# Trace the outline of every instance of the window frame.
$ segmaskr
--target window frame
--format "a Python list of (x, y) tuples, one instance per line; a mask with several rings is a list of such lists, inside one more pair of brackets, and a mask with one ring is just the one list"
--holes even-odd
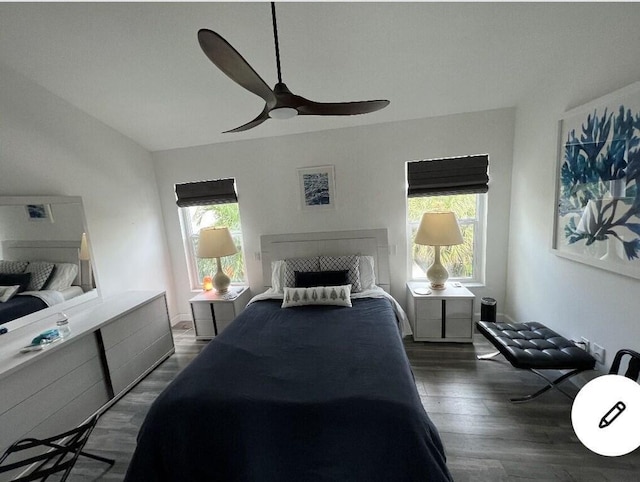
[[(476, 199), (476, 215), (475, 219), (468, 218), (458, 219), (459, 225), (474, 225), (473, 260), (472, 264), (473, 276), (468, 278), (453, 277), (449, 277), (449, 281), (459, 282), (465, 285), (483, 285), (485, 281), (486, 247), (487, 197), (487, 193), (475, 193)], [(413, 277), (413, 248), (414, 244), (413, 239), (413, 231), (419, 227), (420, 220), (414, 221), (409, 221), (409, 209), (408, 204), (411, 198), (407, 196), (406, 201), (407, 253), (407, 279), (411, 281), (423, 282), (427, 282), (426, 272), (420, 277)], [(422, 197), (433, 197), (452, 196), (457, 194), (442, 194), (444, 195), (415, 196), (415, 198)]]
[[(186, 218), (191, 207), (201, 207), (199, 206), (186, 206), (184, 207), (178, 207), (178, 214), (181, 227), (181, 231), (186, 263), (191, 291), (198, 291), (202, 290), (202, 280), (200, 277), (197, 262), (197, 257), (194, 248), (193, 237), (200, 233), (193, 233), (191, 227), (191, 221)], [(247, 284), (246, 259), (244, 253), (244, 244), (242, 234), (241, 223), (240, 230), (229, 230), (234, 239), (239, 239), (240, 243), (238, 251), (242, 255), (243, 263), (243, 279), (239, 281), (232, 281), (230, 286), (242, 286)], [(204, 204), (200, 206), (211, 206), (215, 204)], [(237, 203), (225, 203), (228, 204), (239, 204)]]

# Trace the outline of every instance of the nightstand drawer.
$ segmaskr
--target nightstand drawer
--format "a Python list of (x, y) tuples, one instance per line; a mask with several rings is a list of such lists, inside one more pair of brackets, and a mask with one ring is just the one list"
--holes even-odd
[(236, 314), (236, 306), (232, 303), (216, 303), (214, 306), (216, 319), (218, 322), (222, 321), (226, 321), (230, 322), (235, 318)]
[(414, 338), (419, 339), (425, 339), (440, 338), (442, 330), (441, 327), (441, 319), (435, 320), (422, 319), (418, 319), (415, 329)]
[(469, 318), (447, 318), (445, 328), (445, 337), (449, 339), (467, 339), (472, 338), (472, 326), (469, 322)]
[(472, 313), (473, 300), (469, 299), (446, 299), (446, 308), (447, 318), (468, 318)]
[(192, 303), (193, 316), (197, 320), (209, 320), (209, 321), (213, 320), (213, 316), (212, 312), (213, 304), (207, 303)]
[(428, 320), (438, 319), (438, 320), (442, 318), (442, 300), (438, 299), (421, 299), (416, 302), (416, 315), (417, 319), (430, 319)]

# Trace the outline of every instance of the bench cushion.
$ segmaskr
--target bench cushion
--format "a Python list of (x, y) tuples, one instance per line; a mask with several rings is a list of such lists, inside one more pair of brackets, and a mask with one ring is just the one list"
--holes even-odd
[(486, 337), (514, 367), (528, 369), (593, 369), (596, 361), (591, 355), (568, 340), (540, 323), (535, 322), (519, 323), (508, 323), (480, 321), (476, 323), (479, 332)]

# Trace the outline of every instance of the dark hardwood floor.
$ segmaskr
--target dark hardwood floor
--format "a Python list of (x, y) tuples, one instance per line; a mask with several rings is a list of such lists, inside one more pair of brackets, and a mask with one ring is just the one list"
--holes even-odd
[[(543, 386), (543, 382), (533, 374), (512, 368), (506, 361), (477, 361), (475, 355), (493, 351), (491, 346), (478, 334), (473, 344), (430, 344), (405, 341), (405, 346), (415, 374), (417, 386), (426, 411), (440, 431), (447, 453), (449, 466), (455, 481), (577, 481), (592, 482), (601, 481), (630, 482), (640, 480), (640, 449), (626, 456), (614, 458), (598, 456), (582, 446), (573, 432), (570, 419), (571, 401), (555, 389), (526, 404), (513, 404), (508, 401), (508, 396), (532, 393)], [(141, 382), (102, 416), (85, 449), (117, 459), (116, 465), (106, 472), (103, 465), (88, 459), (79, 459), (69, 481), (122, 481), (135, 446), (136, 435), (149, 406), (171, 379), (195, 357), (206, 343), (196, 341), (189, 325), (174, 327), (176, 353)]]

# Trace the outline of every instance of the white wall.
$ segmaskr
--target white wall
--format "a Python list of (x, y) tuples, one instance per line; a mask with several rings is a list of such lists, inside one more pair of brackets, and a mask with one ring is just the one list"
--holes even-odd
[[(260, 249), (260, 235), (269, 234), (388, 227), (390, 245), (396, 246), (396, 254), (391, 257), (391, 292), (404, 305), (407, 274), (405, 162), (410, 160), (484, 153), (490, 154), (490, 179), (486, 286), (472, 289), (479, 296), (493, 296), (501, 304), (505, 296), (511, 166), (513, 144), (514, 110), (504, 109), (483, 112), (278, 137), (202, 146), (153, 153), (176, 285), (177, 305), (171, 307), (173, 313), (189, 318), (188, 299), (194, 294), (190, 291), (174, 191), (174, 183), (231, 177), (236, 179), (242, 223), (249, 284), (254, 293), (263, 291), (261, 263), (253, 257)], [(297, 167), (335, 165), (336, 183), (336, 209), (318, 212), (300, 210)]]
[[(637, 55), (637, 43), (615, 42), (616, 57), (607, 57), (608, 67), (598, 66), (586, 76), (556, 76), (518, 108), (514, 149), (508, 284), (506, 309), (516, 321), (538, 321), (546, 324), (568, 338), (578, 339), (582, 336), (606, 348), (604, 369), (608, 369), (616, 351), (622, 348), (640, 349), (640, 321), (637, 315), (640, 311), (640, 281), (558, 257), (551, 250), (554, 209), (555, 174), (557, 163), (557, 123), (565, 111), (619, 89), (640, 79), (640, 65), (629, 58)], [(577, 71), (586, 70), (587, 65), (572, 64)], [(592, 58), (603, 59), (604, 52), (595, 52)]]
[(97, 274), (102, 294), (108, 296), (129, 289), (167, 289), (170, 285), (167, 250), (151, 155), (134, 142), (13, 71), (0, 66), (0, 181), (0, 195), (10, 196), (27, 195), (61, 195), (82, 196)]

